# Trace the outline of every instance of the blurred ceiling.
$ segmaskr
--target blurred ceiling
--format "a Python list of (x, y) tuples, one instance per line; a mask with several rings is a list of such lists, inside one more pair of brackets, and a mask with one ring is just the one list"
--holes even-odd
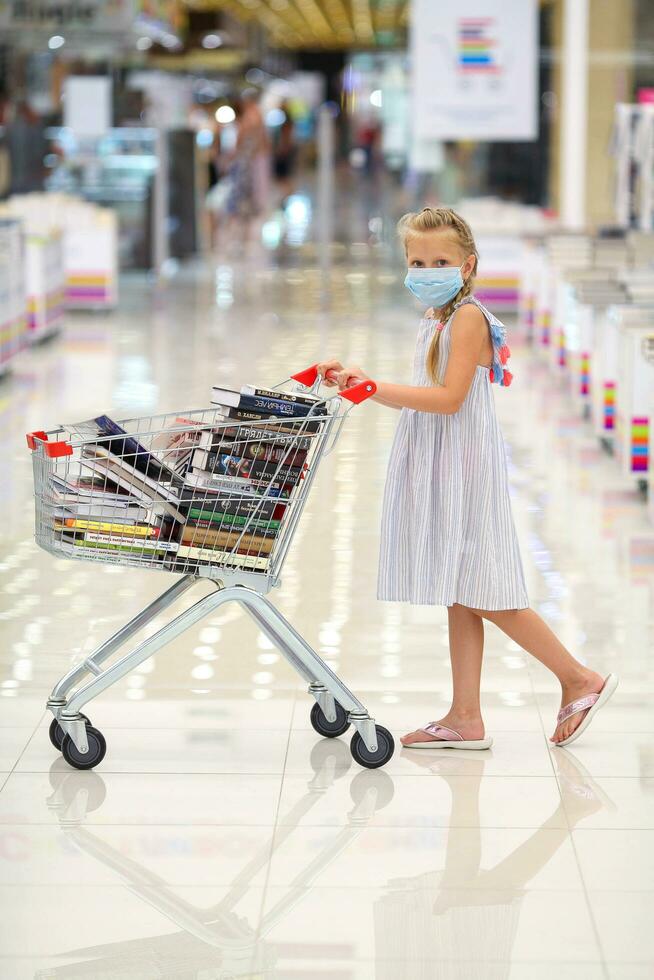
[(410, 0), (185, 0), (187, 7), (198, 10), (222, 10), (240, 21), (257, 23), (266, 29), (272, 45), (286, 48), (325, 49), (387, 47), (404, 41)]

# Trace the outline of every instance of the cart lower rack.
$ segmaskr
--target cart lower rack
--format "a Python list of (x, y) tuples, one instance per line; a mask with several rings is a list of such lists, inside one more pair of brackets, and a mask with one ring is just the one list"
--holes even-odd
[[(93, 769), (106, 754), (105, 738), (80, 709), (179, 635), (227, 602), (238, 602), (306, 682), (315, 702), (310, 715), (313, 728), (323, 737), (334, 738), (353, 726), (352, 757), (365, 768), (382, 767), (394, 754), (394, 741), (389, 731), (375, 723), (364, 706), (266, 597), (275, 588), (321, 458), (332, 450), (351, 406), (375, 393), (374, 381), (365, 381), (326, 400), (316, 394), (322, 380), (315, 365), (287, 380), (297, 382), (291, 392), (278, 385), (274, 398), (262, 398), (260, 412), (235, 411), (225, 406), (173, 415), (114, 421), (106, 416), (47, 432), (30, 433), (27, 438), (33, 457), (37, 544), (59, 557), (181, 573), (180, 579), (56, 683), (46, 706), (53, 714), (49, 739), (75, 769)], [(216, 588), (122, 656), (115, 656), (143, 628), (200, 581), (211, 582)]]

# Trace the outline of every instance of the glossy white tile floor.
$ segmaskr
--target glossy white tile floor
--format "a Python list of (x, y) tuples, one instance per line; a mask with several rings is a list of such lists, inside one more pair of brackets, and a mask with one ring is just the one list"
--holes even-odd
[[(94, 774), (70, 771), (49, 745), (43, 705), (53, 681), (172, 582), (172, 577), (56, 560), (33, 545), (32, 475), (23, 433), (108, 411), (119, 417), (204, 406), (212, 383), (277, 382), (326, 353), (342, 354), (383, 379), (408, 380), (417, 317), (383, 251), (360, 244), (337, 252), (332, 310), (319, 310), (320, 277), (309, 247), (196, 264), (154, 294), (138, 281), (126, 283), (119, 314), (71, 316), (64, 336), (28, 353), (0, 386), (3, 528), (0, 672), (0, 978), (223, 978), (395, 980), (646, 980), (654, 971), (651, 895), (654, 884), (654, 734), (652, 646), (654, 615), (654, 536), (635, 488), (621, 481), (564, 394), (513, 334), (515, 385), (494, 392), (507, 443), (514, 508), (533, 605), (580, 658), (603, 672), (618, 671), (622, 686), (584, 738), (568, 751), (548, 748), (559, 696), (553, 679), (496, 629), (487, 625), (483, 707), (495, 747), (483, 756), (398, 752), (384, 771), (361, 771), (350, 758), (347, 738), (321, 742), (308, 724), (310, 702), (296, 676), (245, 616), (226, 606), (88, 708), (109, 742), (106, 759)], [(274, 601), (384, 724), (398, 736), (446, 709), (450, 687), (445, 609), (378, 603), (374, 596), (381, 490), (396, 414), (375, 404), (353, 411), (337, 449), (320, 473)]]

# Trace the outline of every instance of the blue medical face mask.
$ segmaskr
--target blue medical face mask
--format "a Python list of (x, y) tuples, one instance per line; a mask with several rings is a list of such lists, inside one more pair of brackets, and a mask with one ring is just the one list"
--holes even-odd
[(463, 279), (461, 271), (464, 263), (459, 267), (423, 268), (409, 269), (403, 284), (425, 305), (440, 309), (452, 299), (454, 298), (463, 286)]

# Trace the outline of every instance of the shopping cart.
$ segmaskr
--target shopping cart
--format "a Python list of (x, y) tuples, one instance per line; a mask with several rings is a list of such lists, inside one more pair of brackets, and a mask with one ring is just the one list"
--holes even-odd
[[(279, 582), (281, 570), (321, 459), (332, 450), (347, 415), (354, 405), (376, 393), (374, 382), (366, 380), (328, 399), (317, 395), (322, 379), (315, 364), (274, 387), (289, 414), (244, 421), (222, 407), (115, 422), (105, 416), (83, 423), (27, 434), (28, 444), (33, 453), (37, 544), (58, 557), (181, 573), (181, 578), (56, 683), (46, 706), (53, 714), (49, 738), (71, 767), (92, 770), (106, 754), (105, 738), (80, 709), (179, 635), (229, 600), (240, 603), (306, 682), (315, 702), (310, 715), (313, 728), (323, 737), (335, 738), (354, 726), (350, 752), (357, 763), (370, 769), (385, 765), (395, 752), (392, 734), (374, 722), (363, 705), (266, 597)], [(107, 667), (103, 665), (138, 632), (198, 582), (208, 579), (216, 588)]]

